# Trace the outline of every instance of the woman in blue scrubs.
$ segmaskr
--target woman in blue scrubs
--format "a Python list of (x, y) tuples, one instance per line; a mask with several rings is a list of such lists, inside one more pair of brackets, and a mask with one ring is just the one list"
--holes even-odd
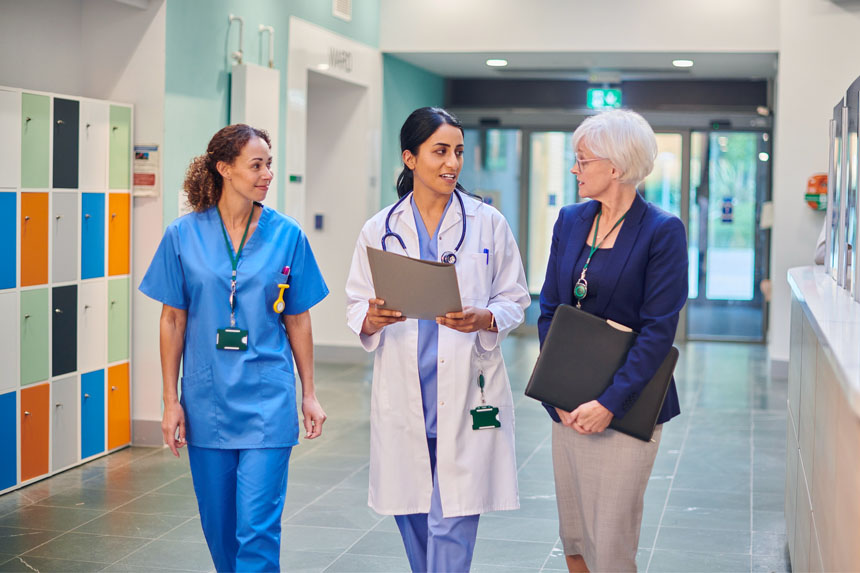
[[(262, 205), (272, 180), (270, 144), (267, 132), (240, 124), (227, 126), (214, 135), (205, 154), (196, 158), (188, 168), (184, 187), (194, 211), (170, 223), (139, 289), (164, 305), (159, 322), (164, 404), (162, 427), (165, 441), (175, 455), (186, 443), (204, 533), (217, 571), (279, 571), (281, 521), (291, 449), (299, 442), (293, 357), (302, 383), (302, 410), (306, 439), (319, 437), (326, 416), (315, 395), (313, 377), (313, 347), (309, 309), (329, 294), (304, 233), (294, 220)], [(183, 367), (181, 400), (177, 393), (180, 359)]]

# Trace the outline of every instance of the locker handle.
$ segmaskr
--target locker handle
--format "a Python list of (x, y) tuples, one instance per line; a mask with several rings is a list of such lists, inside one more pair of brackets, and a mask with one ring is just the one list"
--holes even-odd
[(84, 215), (85, 219), (89, 219), (91, 216), (90, 214), (86, 214)]
[(116, 391), (117, 389), (117, 387), (115, 386), (111, 386), (111, 391)]
[(25, 411), (24, 414), (25, 416), (29, 416), (32, 414), (28, 411)]
[(64, 313), (63, 312), (60, 308), (56, 308), (55, 311), (55, 313), (60, 314)]
[(84, 309), (85, 311), (89, 309), (90, 307), (90, 305), (84, 305)]
[(117, 215), (116, 213), (112, 213), (111, 216), (112, 219), (116, 217)]
[(56, 402), (55, 407), (58, 408), (62, 407), (62, 403), (57, 403)]
[(29, 221), (30, 220), (30, 216), (29, 215), (25, 215), (24, 219), (25, 221)]
[(29, 319), (31, 315), (29, 314), (25, 314), (24, 317), (25, 319)]
[(86, 124), (86, 129), (89, 129), (91, 126), (91, 124), (89, 123)]
[(112, 131), (115, 131), (119, 129), (119, 127), (117, 126), (113, 126), (112, 129)]
[(112, 299), (110, 303), (112, 305), (116, 304), (117, 301), (114, 299)]
[(61, 119), (59, 120), (57, 120), (57, 124), (60, 125), (64, 125), (64, 121)]
[(55, 219), (56, 217), (56, 221), (57, 220), (59, 221), (62, 217), (62, 215), (56, 215)]
[(85, 399), (89, 399), (90, 397), (91, 396), (87, 393), (85, 393), (84, 396)]
[(29, 122), (33, 119), (30, 117), (26, 117), (25, 122)]

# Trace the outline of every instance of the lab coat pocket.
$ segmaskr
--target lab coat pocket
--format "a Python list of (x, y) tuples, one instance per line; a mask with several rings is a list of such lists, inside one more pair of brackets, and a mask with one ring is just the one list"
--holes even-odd
[(464, 254), (457, 266), (457, 273), (461, 296), (465, 305), (479, 306), (484, 307), (488, 304), (491, 295), (493, 260), (493, 254), (488, 252)]

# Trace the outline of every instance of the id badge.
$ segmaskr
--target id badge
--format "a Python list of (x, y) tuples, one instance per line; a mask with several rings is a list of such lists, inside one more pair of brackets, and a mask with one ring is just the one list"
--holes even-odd
[(474, 430), (498, 428), (502, 426), (498, 418), (499, 414), (499, 408), (492, 406), (486, 405), (477, 407), (471, 410), (470, 413), (472, 417), (472, 429)]
[(216, 349), (243, 351), (247, 351), (248, 334), (247, 330), (235, 328), (222, 328), (217, 330), (216, 341)]

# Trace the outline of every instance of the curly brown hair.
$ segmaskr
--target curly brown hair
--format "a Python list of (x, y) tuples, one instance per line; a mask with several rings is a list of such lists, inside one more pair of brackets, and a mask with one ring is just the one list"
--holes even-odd
[(265, 130), (254, 128), (245, 124), (233, 124), (219, 130), (211, 139), (208, 145), (206, 154), (195, 157), (187, 168), (183, 187), (187, 194), (189, 204), (197, 212), (203, 211), (217, 204), (222, 192), (223, 179), (217, 169), (219, 160), (232, 165), (244, 147), (252, 137), (258, 137), (264, 140), (271, 150), (271, 142), (268, 134)]

